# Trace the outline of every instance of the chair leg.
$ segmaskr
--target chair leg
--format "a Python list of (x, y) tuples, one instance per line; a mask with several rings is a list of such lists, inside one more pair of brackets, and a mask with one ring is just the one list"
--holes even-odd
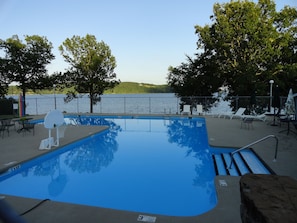
[[(1, 129), (2, 138), (4, 138), (4, 135), (5, 131), (8, 131), (5, 129)], [(8, 135), (9, 137), (9, 132)]]

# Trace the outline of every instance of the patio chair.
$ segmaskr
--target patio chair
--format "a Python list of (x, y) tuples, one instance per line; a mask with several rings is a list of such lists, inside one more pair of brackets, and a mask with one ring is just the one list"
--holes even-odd
[(35, 123), (33, 123), (27, 122), (23, 124), (24, 131), (22, 132), (24, 133), (26, 131), (30, 132), (32, 129), (33, 135), (34, 137), (35, 133)]
[(189, 105), (183, 105), (182, 115), (183, 114), (191, 114), (191, 106)]
[(2, 138), (4, 135), (4, 131), (7, 131), (9, 137), (9, 133), (10, 127), (11, 127), (15, 125), (16, 124), (12, 123), (12, 119), (8, 118), (10, 119), (2, 119), (1, 122), (1, 127), (2, 125), (1, 129), (2, 135), (3, 133)]
[(0, 128), (0, 134), (2, 134), (2, 138), (4, 138), (4, 132), (7, 131), (5, 127), (5, 125), (4, 127), (1, 123)]
[(243, 128), (243, 126), (248, 129), (251, 129), (249, 128), (253, 129), (253, 121), (254, 119), (250, 117), (244, 117), (243, 119), (242, 117), (241, 124), (241, 128)]
[(237, 118), (242, 118), (246, 109), (246, 108), (241, 107), (236, 111), (237, 112), (232, 114), (226, 115), (224, 115), (230, 117), (230, 119)]

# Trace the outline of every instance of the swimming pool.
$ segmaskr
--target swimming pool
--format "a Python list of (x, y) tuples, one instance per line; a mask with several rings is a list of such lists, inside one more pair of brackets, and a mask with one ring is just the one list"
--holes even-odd
[(129, 211), (158, 214), (172, 216), (194, 216), (207, 212), (216, 206), (217, 200), (214, 182), (215, 172), (209, 145), (204, 118), (190, 118), (129, 117), (115, 117), (82, 116), (78, 117), (68, 117), (67, 122), (85, 125), (109, 125), (109, 129), (69, 145), (11, 169), (6, 173), (0, 176), (0, 193), (10, 195), (32, 198), (43, 199)]

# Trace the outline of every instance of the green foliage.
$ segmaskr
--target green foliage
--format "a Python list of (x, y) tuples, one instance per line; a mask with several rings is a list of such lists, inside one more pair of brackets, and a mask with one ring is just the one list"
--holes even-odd
[(289, 88), (296, 87), (297, 73), (297, 38), (296, 34), (297, 28), (297, 10), (288, 6), (279, 12), (276, 11), (275, 3), (271, 0), (261, 0), (257, 3), (246, 0), (238, 0), (222, 4), (216, 3), (213, 8), (212, 24), (204, 26), (195, 25), (196, 33), (198, 37), (197, 45), (198, 49), (197, 58), (189, 60), (178, 67), (169, 69), (168, 83), (178, 95), (191, 95), (199, 95), (200, 92), (207, 93), (211, 93), (217, 91), (217, 87), (228, 85), (231, 95), (249, 95), (256, 89), (258, 95), (266, 95), (269, 88), (269, 80), (273, 79), (280, 87), (284, 91), (288, 91)]
[(1, 81), (4, 77), (8, 84), (12, 82), (17, 82), (18, 86), (22, 91), (25, 101), (25, 97), (27, 89), (35, 90), (47, 88), (50, 84), (48, 75), (46, 73), (46, 65), (48, 65), (54, 57), (51, 51), (52, 49), (52, 45), (45, 37), (41, 37), (36, 35), (30, 36), (25, 36), (25, 44), (20, 40), (17, 35), (15, 35), (5, 41), (0, 39), (0, 45), (1, 49), (4, 53), (4, 57), (0, 57), (1, 68), (0, 66)]
[[(0, 99), (4, 98), (8, 91), (8, 86), (10, 82), (8, 78), (8, 76), (5, 70), (5, 67), (7, 62), (6, 58), (1, 58), (0, 56)], [(2, 47), (3, 43), (0, 39), (0, 50)]]
[(187, 57), (188, 63), (183, 63), (177, 67), (169, 67), (169, 72), (167, 80), (168, 80), (168, 84), (176, 94), (176, 95), (180, 97), (187, 96), (197, 96), (210, 95), (212, 92), (217, 90), (222, 84), (219, 78), (214, 77), (215, 72), (208, 73), (204, 71), (207, 67), (209, 71), (213, 71), (217, 68), (208, 63), (208, 60), (202, 57), (198, 60), (199, 59), (194, 59)]
[(0, 75), (0, 99), (3, 98), (5, 98), (5, 96), (8, 92), (9, 86), (8, 88), (8, 83), (5, 81), (1, 80), (2, 78)]
[(56, 80), (60, 80), (60, 84), (63, 84), (67, 87), (74, 87), (73, 90), (68, 92), (65, 101), (70, 101), (77, 96), (77, 93), (81, 94), (88, 93), (90, 100), (90, 113), (93, 113), (93, 105), (100, 101), (100, 95), (102, 95), (105, 90), (113, 88), (121, 82), (116, 79), (116, 74), (114, 70), (116, 66), (116, 62), (115, 58), (111, 53), (109, 46), (102, 41), (98, 43), (94, 35), (86, 35), (85, 37), (73, 36), (71, 39), (67, 38), (59, 48), (60, 51), (66, 62), (70, 63), (71, 67), (60, 79), (56, 74)]
[[(287, 90), (288, 86), (278, 77), (285, 73), (284, 68), (288, 66), (292, 68), (292, 64), (296, 63), (296, 53), (291, 45), (296, 41), (296, 36), (290, 29), (296, 29), (295, 20), (296, 23), (297, 15), (296, 10), (287, 8), (279, 13), (275, 9), (275, 5), (274, 1), (260, 0), (258, 4), (251, 1), (234, 1), (224, 4), (215, 4), (214, 7), (213, 25), (204, 27), (196, 26), (196, 32), (199, 36), (198, 47), (204, 50), (214, 65), (218, 67), (219, 75), (224, 81), (233, 95), (249, 95), (253, 89), (257, 89), (257, 93), (263, 95), (267, 92), (269, 79), (274, 79), (276, 83), (283, 86)], [(295, 55), (295, 60), (290, 63), (286, 62), (288, 54)], [(295, 81), (296, 75), (290, 82)]]
[[(224, 80), (233, 94), (245, 95), (246, 92), (252, 90), (254, 84), (257, 83), (257, 88), (262, 89), (267, 85), (266, 81), (275, 70), (267, 71), (267, 67), (272, 58), (280, 54), (278, 47), (274, 40), (279, 35), (273, 25), (273, 16), (275, 12), (272, 5), (266, 5), (262, 7), (257, 5), (253, 2), (245, 1), (237, 1), (221, 5), (215, 3), (214, 10), (214, 15), (213, 20), (215, 21), (211, 28), (211, 31), (202, 39), (200, 45), (205, 40), (215, 54), (211, 59), (217, 61), (216, 65), (220, 68), (219, 72), (223, 73)], [(197, 34), (202, 27), (196, 27)], [(264, 83), (264, 87), (259, 85)]]

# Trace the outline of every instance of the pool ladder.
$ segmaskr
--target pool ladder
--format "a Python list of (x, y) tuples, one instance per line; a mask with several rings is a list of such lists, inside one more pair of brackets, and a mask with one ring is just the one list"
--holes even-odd
[(231, 159), (230, 165), (229, 165), (228, 169), (232, 169), (232, 165), (234, 161), (234, 154), (239, 152), (250, 147), (251, 146), (257, 144), (270, 138), (274, 138), (276, 140), (275, 153), (273, 161), (275, 162), (277, 158), (278, 146), (278, 138), (274, 135), (269, 135), (267, 136), (262, 138), (249, 144), (234, 151), (230, 153)]

